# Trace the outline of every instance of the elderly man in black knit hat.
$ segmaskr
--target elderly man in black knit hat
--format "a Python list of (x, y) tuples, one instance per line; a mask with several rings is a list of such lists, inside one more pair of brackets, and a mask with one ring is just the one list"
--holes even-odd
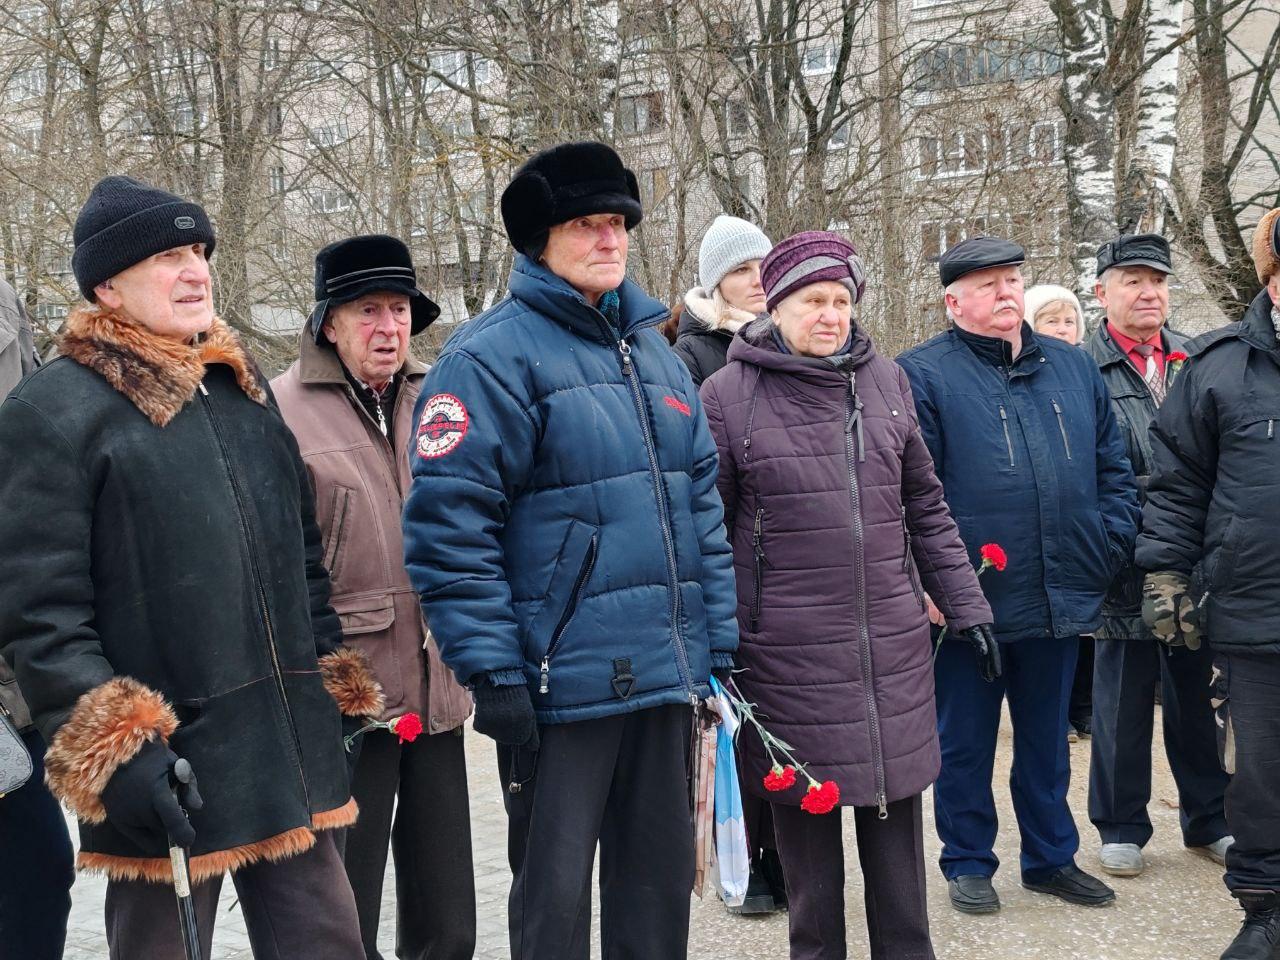
[(708, 693), (712, 670), (728, 673), (737, 641), (733, 572), (716, 485), (717, 452), (688, 372), (655, 328), (668, 312), (625, 277), (629, 232), (643, 216), (635, 177), (605, 144), (574, 142), (540, 153), (521, 166), (502, 198), (507, 235), (518, 251), (505, 300), (466, 324), (449, 342), (423, 385), (411, 458), (414, 478), (404, 515), (406, 562), (445, 662), (475, 690), (475, 728), (498, 741), (514, 876), (509, 915), (513, 957), (522, 960), (586, 960), (589, 955), (592, 863), (599, 844), (604, 955), (674, 960), (685, 957), (694, 856), (686, 774), (695, 708)]
[[(231, 871), (255, 957), (347, 960), (362, 955), (355, 904), (332, 833), (355, 821), (342, 744), (340, 711), (353, 719), (379, 713), (383, 697), (362, 656), (345, 646), (332, 606), (310, 486), (297, 447), (240, 340), (214, 313), (208, 260), (216, 240), (205, 211), (196, 204), (126, 177), (108, 177), (95, 187), (76, 221), (73, 269), (87, 303), (69, 315), (60, 344), (62, 355), (26, 378), (0, 407), (0, 499), (24, 508), (0, 511), (0, 641), (48, 746), (45, 762), (49, 787), (80, 821), (79, 866), (107, 875), (106, 924), (111, 960), (180, 960), (184, 954), (171, 886), (170, 843), (190, 849), (191, 892), (207, 957), (222, 879)], [(173, 791), (178, 760), (188, 760), (200, 782)]]

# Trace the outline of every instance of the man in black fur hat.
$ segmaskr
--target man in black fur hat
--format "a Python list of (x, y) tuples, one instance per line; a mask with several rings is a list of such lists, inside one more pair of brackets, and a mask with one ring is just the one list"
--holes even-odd
[(710, 673), (728, 674), (737, 644), (733, 571), (716, 484), (717, 452), (688, 371), (656, 330), (668, 311), (625, 277), (629, 232), (642, 218), (636, 179), (613, 150), (600, 143), (572, 143), (537, 154), (520, 168), (501, 199), (505, 226), (517, 252), (506, 298), (455, 333), (423, 385), (411, 455), (414, 480), (403, 516), (407, 565), (446, 664), (475, 690), (475, 729), (498, 741), (514, 877), (509, 914), (512, 955), (520, 960), (585, 960), (589, 957), (592, 863), (599, 845), (603, 953), (643, 960), (679, 960), (686, 955), (694, 855), (686, 775), (695, 707), (708, 695)]

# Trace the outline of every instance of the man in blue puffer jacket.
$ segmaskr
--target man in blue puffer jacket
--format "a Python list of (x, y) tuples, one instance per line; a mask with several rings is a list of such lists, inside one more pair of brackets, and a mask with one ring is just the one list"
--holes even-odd
[(954, 327), (898, 357), (909, 378), (921, 429), (959, 531), (975, 563), (982, 545), (995, 542), (1007, 552), (1007, 569), (988, 571), (980, 580), (993, 613), (1005, 674), (995, 683), (983, 683), (968, 645), (959, 638), (944, 640), (934, 662), (942, 769), (935, 786), (936, 821), (943, 844), (941, 863), (954, 908), (968, 913), (991, 913), (1001, 906), (991, 881), (999, 862), (993, 852), (997, 823), (991, 784), (1002, 702), (1007, 695), (1015, 735), (1011, 790), (1021, 838), (1022, 886), (1085, 906), (1102, 906), (1115, 900), (1110, 888), (1074, 865), (1079, 839), (1068, 804), (1067, 712), (1079, 637), (1098, 628), (1104, 594), (1117, 571), (1130, 560), (1139, 519), (1135, 482), (1104, 382), (1085, 351), (1033, 332), (1023, 321), (1022, 247), (1002, 239), (975, 236), (949, 249), (938, 262)]
[(629, 232), (643, 216), (635, 176), (605, 144), (576, 142), (541, 152), (522, 165), (501, 198), (504, 223), (517, 252), (507, 298), (465, 325), (448, 343), (423, 386), (411, 456), (413, 483), (403, 515), (407, 566), (445, 663), (475, 691), (475, 729), (496, 739), (510, 825), (509, 856), (514, 876), (509, 913), (513, 959), (545, 960), (588, 958), (592, 861), (599, 842), (605, 943), (624, 943), (631, 958), (684, 958), (694, 862), (686, 772), (694, 705), (708, 695), (711, 673), (727, 675), (737, 643), (733, 570), (716, 486), (717, 452), (688, 372), (654, 328), (668, 312), (624, 277)]

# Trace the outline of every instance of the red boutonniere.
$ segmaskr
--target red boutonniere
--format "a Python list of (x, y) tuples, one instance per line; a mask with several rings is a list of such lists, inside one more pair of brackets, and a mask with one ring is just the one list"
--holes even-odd
[(344, 738), (344, 747), (349, 753), (355, 740), (362, 735), (373, 730), (383, 729), (398, 735), (400, 743), (412, 743), (423, 731), (423, 725), (419, 716), (415, 713), (410, 712), (387, 721), (369, 723), (350, 735)]
[(1172, 382), (1172, 380), (1180, 371), (1185, 362), (1188, 360), (1188, 355), (1182, 351), (1172, 351), (1166, 357), (1166, 385)]
[(720, 687), (725, 699), (741, 724), (750, 724), (759, 735), (771, 764), (771, 769), (762, 780), (765, 789), (772, 792), (781, 792), (796, 785), (798, 773), (808, 782), (808, 790), (801, 802), (801, 809), (812, 814), (822, 814), (830, 812), (838, 803), (840, 795), (839, 786), (833, 781), (818, 782), (794, 756), (790, 745), (774, 735), (761, 724), (754, 712), (755, 705), (742, 699), (735, 686), (730, 690), (730, 683)]

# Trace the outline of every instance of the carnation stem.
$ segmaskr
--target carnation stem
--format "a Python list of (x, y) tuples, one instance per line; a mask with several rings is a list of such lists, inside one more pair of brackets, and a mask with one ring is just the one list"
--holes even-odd
[(808, 772), (805, 764), (798, 762), (786, 744), (771, 733), (755, 717), (753, 706), (743, 698), (731, 679), (729, 684), (721, 685), (726, 697), (740, 720), (744, 720), (753, 726), (760, 736), (771, 764), (775, 766), (779, 766), (775, 750), (780, 753), (790, 766), (804, 776), (812, 789), (821, 786)]

